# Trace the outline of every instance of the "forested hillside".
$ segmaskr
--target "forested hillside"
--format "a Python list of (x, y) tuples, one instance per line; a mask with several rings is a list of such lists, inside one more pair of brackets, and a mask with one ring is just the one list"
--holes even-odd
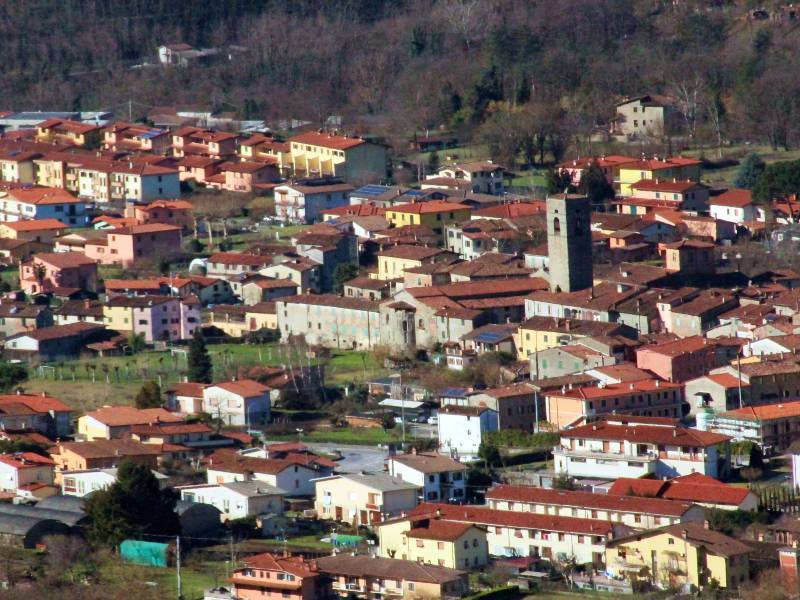
[[(568, 146), (579, 147), (597, 125), (607, 123), (620, 96), (647, 92), (670, 95), (680, 105), (687, 135), (715, 141), (733, 138), (782, 146), (795, 142), (800, 86), (797, 24), (770, 2), (768, 19), (754, 18), (746, 2), (695, 0), (365, 0), (279, 2), (268, 0), (4, 0), (0, 5), (0, 94), (2, 109), (110, 109), (134, 99), (142, 117), (147, 106), (189, 104), (236, 112), (249, 118), (305, 118), (319, 123), (329, 114), (340, 114), (352, 123), (357, 116), (391, 138), (444, 125), (465, 137), (480, 135), (492, 143), (500, 154), (520, 127), (534, 127), (556, 157)], [(197, 47), (242, 47), (208, 64), (186, 68), (140, 67), (143, 62), (155, 63), (158, 44), (184, 42)], [(530, 157), (545, 150), (541, 147), (522, 148)]]

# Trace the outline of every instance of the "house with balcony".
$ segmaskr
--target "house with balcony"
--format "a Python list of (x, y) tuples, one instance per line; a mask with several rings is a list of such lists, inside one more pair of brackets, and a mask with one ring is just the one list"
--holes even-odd
[(394, 517), (417, 506), (419, 490), (418, 486), (386, 473), (359, 472), (332, 476), (319, 479), (315, 482), (315, 500), (314, 507), (319, 519), (370, 526), (385, 519)]
[(239, 162), (225, 162), (219, 165), (219, 173), (210, 178), (206, 178), (206, 184), (210, 187), (233, 192), (251, 193), (257, 191), (267, 189), (281, 178), (277, 167), (271, 163), (250, 161), (241, 161)]
[(99, 147), (101, 139), (101, 126), (59, 118), (52, 118), (37, 124), (36, 138), (38, 142), (94, 148)]
[(254, 133), (247, 138), (240, 140), (239, 145), (238, 154), (243, 160), (269, 163), (275, 165), (282, 176), (290, 176), (292, 172), (292, 164), (291, 147), (290, 143), (276, 140), (275, 138), (258, 133)]
[(415, 561), (419, 563), (464, 570), (475, 569), (487, 566), (489, 559), (485, 528), (468, 523), (450, 521), (434, 517), (424, 516), (419, 518), (403, 517), (386, 521), (376, 526), (379, 539), (378, 554), (383, 557)]
[(541, 514), (605, 520), (622, 523), (635, 530), (646, 530), (665, 525), (687, 522), (702, 522), (707, 516), (705, 509), (691, 503), (665, 499), (632, 495), (603, 494), (581, 491), (575, 491), (527, 486), (500, 484), (486, 491), (486, 501), (488, 506), (493, 509), (536, 513)]
[(455, 459), (445, 455), (432, 452), (419, 452), (412, 448), (411, 453), (392, 455), (387, 461), (387, 470), (390, 475), (419, 487), (421, 491), (421, 500), (434, 502), (443, 501), (463, 501), (466, 496), (466, 476), (467, 466)]
[(284, 511), (284, 499), (287, 495), (285, 491), (260, 481), (237, 481), (218, 484), (200, 484), (181, 486), (176, 488), (184, 501), (210, 504), (220, 510), (223, 521), (266, 515), (282, 515)]
[(239, 136), (233, 133), (214, 131), (193, 126), (186, 126), (178, 129), (172, 133), (172, 150), (175, 157), (199, 156), (220, 159), (230, 158), (235, 155)]
[(157, 341), (177, 341), (191, 338), (195, 328), (199, 327), (201, 322), (200, 305), (196, 302), (187, 302), (181, 297), (156, 295), (130, 297), (118, 296), (108, 299), (103, 308), (104, 322), (107, 328), (125, 334), (142, 335), (146, 343), (153, 343)]
[(502, 195), (505, 190), (505, 168), (491, 161), (478, 161), (476, 162), (462, 163), (441, 167), (436, 175), (429, 176), (429, 179), (445, 178), (469, 184), (469, 189), (474, 192), (493, 195)]
[(181, 228), (177, 226), (159, 223), (150, 223), (109, 230), (105, 239), (87, 241), (85, 248), (86, 256), (95, 260), (102, 264), (112, 264), (128, 267), (134, 264), (137, 260), (152, 259), (179, 251), (181, 247), (182, 233)]
[(8, 222), (50, 219), (54, 219), (71, 227), (80, 227), (87, 226), (89, 222), (89, 216), (87, 212), (88, 203), (84, 200), (76, 198), (70, 193), (62, 189), (31, 186), (17, 188), (13, 187), (6, 190), (0, 190), (0, 220)]
[(351, 600), (373, 600), (377, 598), (385, 598), (401, 600), (413, 600), (421, 598), (434, 598), (444, 600), (453, 600), (464, 597), (469, 591), (468, 572), (435, 565), (420, 564), (414, 561), (340, 553), (336, 555), (321, 557), (315, 560), (319, 572), (325, 575), (331, 580), (330, 589), (335, 598)]
[(346, 181), (377, 181), (385, 179), (387, 170), (387, 157), (386, 146), (368, 141), (360, 137), (343, 135), (335, 132), (320, 131), (308, 132), (287, 139), (290, 149), (293, 173), (295, 177), (338, 177)]
[(161, 154), (166, 154), (170, 147), (171, 139), (169, 130), (157, 128), (142, 124), (119, 121), (103, 128), (103, 147), (108, 150), (130, 152), (145, 152)]
[(560, 444), (553, 449), (555, 473), (571, 477), (583, 477), (615, 479), (619, 477), (642, 477), (648, 475), (658, 478), (698, 473), (716, 478), (727, 476), (730, 466), (729, 436), (678, 426), (671, 419), (668, 423), (663, 420), (631, 417), (608, 416), (602, 421), (562, 430)]
[(619, 190), (621, 197), (635, 196), (633, 185), (641, 181), (669, 181), (673, 180), (680, 181), (690, 180), (699, 183), (702, 161), (695, 159), (677, 157), (661, 158), (655, 157), (651, 159), (642, 159), (624, 163), (619, 165)]
[(231, 577), (227, 580), (234, 598), (241, 600), (260, 600), (264, 598), (280, 598), (294, 600), (314, 600), (325, 597), (325, 591), (316, 565), (300, 556), (279, 556), (267, 553), (247, 557), (242, 561), (244, 566), (233, 570)]
[(319, 179), (317, 180), (302, 180), (296, 183), (280, 185), (274, 188), (275, 208), (276, 218), (285, 222), (296, 223), (313, 223), (322, 220), (323, 213), (329, 209), (347, 206), (349, 204), (348, 195), (356, 188), (339, 180)]
[(47, 244), (52, 244), (55, 238), (65, 232), (69, 228), (66, 224), (57, 219), (51, 218), (38, 220), (25, 220), (0, 222), (0, 238), (22, 241), (26, 241)]
[(795, 440), (800, 439), (800, 401), (794, 401), (754, 406), (748, 406), (708, 415), (706, 427), (709, 431), (729, 436), (736, 441), (747, 441), (758, 445), (766, 455), (780, 454), (787, 450)]
[(252, 481), (263, 482), (280, 489), (292, 496), (310, 496), (314, 494), (315, 484), (320, 478), (330, 474), (330, 470), (296, 456), (279, 459), (256, 458), (228, 452), (218, 452), (205, 459), (207, 465), (206, 478), (208, 484), (221, 484), (238, 481)]
[(630, 185), (632, 194), (614, 202), (618, 213), (634, 215), (645, 215), (659, 209), (667, 209), (690, 212), (703, 212), (708, 210), (709, 187), (690, 179), (643, 179)]

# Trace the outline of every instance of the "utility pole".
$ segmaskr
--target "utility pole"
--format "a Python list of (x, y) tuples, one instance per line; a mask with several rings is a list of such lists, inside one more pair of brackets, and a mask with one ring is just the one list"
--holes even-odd
[(742, 351), (741, 348), (737, 354), (737, 364), (738, 386), (738, 390), (739, 408), (743, 408), (742, 384), (741, 361), (741, 353)]
[(182, 588), (181, 571), (181, 557), (180, 540), (180, 536), (176, 536), (176, 560), (177, 582), (177, 596), (178, 600), (183, 600)]
[(132, 101), (130, 98), (128, 101), (128, 110), (129, 122), (133, 121), (132, 120)]

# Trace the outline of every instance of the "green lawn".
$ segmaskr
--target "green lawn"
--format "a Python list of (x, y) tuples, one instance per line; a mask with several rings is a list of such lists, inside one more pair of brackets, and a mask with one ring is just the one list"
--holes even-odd
[[(185, 600), (199, 600), (203, 598), (205, 590), (216, 587), (223, 584), (228, 575), (226, 562), (208, 562), (200, 564), (190, 564), (181, 569), (181, 576), (183, 596)], [(163, 593), (164, 598), (177, 598), (177, 576), (175, 568), (163, 569), (154, 569), (147, 569), (147, 573)]]
[[(348, 427), (335, 429), (317, 430), (303, 433), (301, 437), (302, 441), (311, 442), (319, 442), (364, 445), (373, 445), (397, 442), (401, 440), (401, 430), (399, 426), (391, 430), (385, 430), (379, 427)], [(299, 436), (295, 433), (282, 435), (269, 434), (270, 441), (297, 440)], [(413, 439), (407, 433), (407, 439)]]

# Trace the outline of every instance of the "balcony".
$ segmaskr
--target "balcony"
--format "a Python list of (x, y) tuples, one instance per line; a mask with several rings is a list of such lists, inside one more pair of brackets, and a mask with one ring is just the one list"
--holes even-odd
[(643, 454), (630, 454), (606, 452), (601, 450), (579, 449), (573, 449), (556, 446), (553, 450), (553, 454), (562, 456), (583, 458), (587, 457), (608, 460), (622, 461), (643, 462), (647, 463), (656, 461), (659, 458), (655, 452), (650, 452)]
[(365, 585), (354, 583), (348, 583), (334, 582), (331, 586), (333, 590), (339, 592), (364, 594), (368, 591)]

